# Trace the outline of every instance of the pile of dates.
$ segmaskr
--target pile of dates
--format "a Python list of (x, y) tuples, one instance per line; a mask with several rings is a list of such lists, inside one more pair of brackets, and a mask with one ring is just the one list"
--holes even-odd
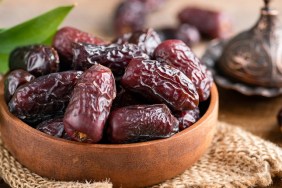
[(14, 49), (9, 58), (10, 73), (6, 75), (4, 90), (5, 98), (10, 112), (29, 125), (47, 134), (57, 137), (80, 142), (93, 143), (128, 143), (144, 141), (169, 137), (195, 123), (202, 116), (198, 105), (208, 99), (213, 81), (210, 73), (194, 54), (186, 44), (179, 40), (168, 40), (161, 42), (158, 35), (153, 29), (149, 29), (123, 34), (111, 42), (107, 42), (100, 38), (71, 27), (64, 27), (57, 32), (53, 40), (52, 46), (38, 45), (25, 46)]

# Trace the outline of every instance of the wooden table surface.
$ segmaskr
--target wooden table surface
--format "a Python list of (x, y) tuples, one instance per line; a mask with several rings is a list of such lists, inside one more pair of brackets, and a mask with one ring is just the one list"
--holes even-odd
[[(50, 1), (36, 0), (0, 0), (0, 28), (11, 26), (46, 11), (59, 5), (78, 4), (66, 19), (62, 25), (69, 25), (80, 29), (109, 39), (113, 38), (113, 34), (111, 25), (112, 21), (113, 11), (117, 4), (121, 0), (112, 0), (108, 1), (102, 0), (54, 0)], [(240, 94), (234, 91), (219, 88), (220, 98), (219, 120), (228, 122), (234, 125), (239, 126), (248, 131), (265, 139), (275, 143), (282, 147), (282, 135), (279, 131), (276, 119), (276, 115), (279, 109), (282, 108), (282, 96), (273, 98), (253, 97), (248, 97)], [(203, 0), (168, 0), (164, 7), (159, 11), (149, 15), (147, 26), (156, 28), (166, 26), (173, 26), (177, 25), (176, 13), (186, 5), (197, 5), (222, 10), (229, 14), (233, 20), (235, 28), (235, 33), (248, 28), (254, 24), (258, 18), (260, 9), (263, 4), (263, 0), (215, 0), (211, 1)], [(281, 26), (282, 24), (282, 1), (276, 0), (270, 4), (281, 13), (279, 16)], [(194, 47), (194, 51), (200, 56), (204, 51), (206, 43)], [(273, 187), (282, 187), (282, 180), (275, 180)], [(6, 187), (3, 182), (0, 187)]]

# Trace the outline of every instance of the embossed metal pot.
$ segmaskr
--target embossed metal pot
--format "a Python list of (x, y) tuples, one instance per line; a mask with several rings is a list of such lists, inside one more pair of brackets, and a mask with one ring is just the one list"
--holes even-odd
[(237, 35), (226, 44), (221, 57), (218, 63), (218, 68), (227, 76), (235, 80), (252, 85), (268, 87), (282, 87), (282, 31), (278, 24), (277, 11), (269, 8), (269, 0), (265, 0), (265, 7), (261, 9), (261, 15), (254, 27)]

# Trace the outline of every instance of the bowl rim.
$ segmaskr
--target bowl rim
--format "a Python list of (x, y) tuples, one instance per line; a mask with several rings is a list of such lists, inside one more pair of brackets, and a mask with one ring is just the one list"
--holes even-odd
[(83, 143), (67, 140), (62, 138), (58, 138), (44, 133), (39, 131), (25, 123), (11, 113), (9, 111), (6, 102), (5, 102), (3, 93), (1, 93), (0, 100), (5, 105), (1, 105), (2, 110), (1, 114), (5, 113), (4, 117), (8, 117), (8, 122), (15, 123), (16, 125), (14, 126), (22, 126), (20, 127), (29, 134), (40, 137), (43, 139), (48, 140), (51, 142), (58, 142), (78, 147), (82, 146), (83, 147), (89, 147), (99, 149), (113, 149), (132, 148), (141, 147), (169, 142), (180, 138), (185, 136), (191, 132), (196, 129), (209, 118), (215, 109), (218, 105), (219, 97), (217, 88), (214, 82), (211, 87), (211, 89), (210, 100), (209, 105), (204, 115), (195, 123), (191, 126), (182, 131), (181, 131), (170, 137), (169, 138), (153, 140), (144, 142), (131, 143), (123, 144), (103, 144)]

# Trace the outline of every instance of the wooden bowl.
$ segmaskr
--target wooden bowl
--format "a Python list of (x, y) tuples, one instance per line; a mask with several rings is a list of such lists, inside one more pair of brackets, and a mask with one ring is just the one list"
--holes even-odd
[(142, 187), (156, 184), (179, 175), (196, 162), (203, 154), (210, 144), (215, 131), (218, 114), (218, 93), (215, 85), (212, 86), (210, 97), (205, 114), (192, 126), (176, 134), (170, 138), (139, 143), (114, 145), (92, 144), (78, 143), (53, 137), (38, 131), (23, 122), (9, 112), (3, 96), (3, 80), (0, 86), (0, 91), (1, 134), (4, 145), (15, 158), (23, 165), (32, 171), (44, 177), (60, 180), (77, 180), (81, 181), (86, 180), (92, 180), (99, 181), (108, 179), (113, 183), (115, 187)]

